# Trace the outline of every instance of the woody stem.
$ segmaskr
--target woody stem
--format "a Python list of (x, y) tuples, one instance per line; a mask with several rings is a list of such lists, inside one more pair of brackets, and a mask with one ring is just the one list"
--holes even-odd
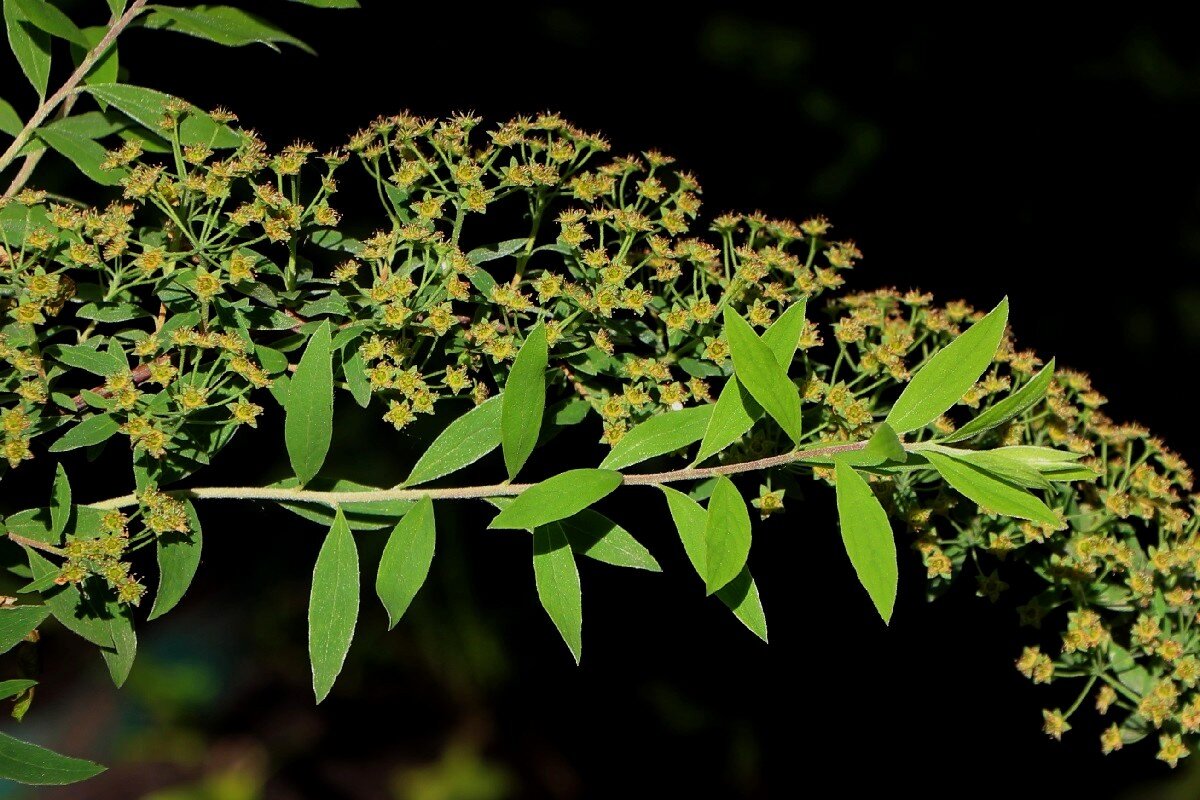
[[(373, 503), (416, 500), (426, 497), (433, 499), (472, 499), (520, 495), (534, 484), (499, 483), (488, 485), (440, 488), (397, 488), (366, 491), (327, 491), (274, 487), (205, 487), (171, 490), (164, 493), (179, 499), (263, 500), (281, 502), (318, 504), (333, 507), (348, 503)], [(659, 486), (671, 483), (763, 470), (806, 460), (827, 458), (843, 453), (863, 450), (867, 445), (866, 441), (820, 446), (750, 461), (703, 468), (688, 468), (656, 473), (623, 474), (622, 484), (630, 486)], [(138, 499), (134, 493), (94, 503), (89, 506), (99, 509), (115, 509), (138, 505)]]

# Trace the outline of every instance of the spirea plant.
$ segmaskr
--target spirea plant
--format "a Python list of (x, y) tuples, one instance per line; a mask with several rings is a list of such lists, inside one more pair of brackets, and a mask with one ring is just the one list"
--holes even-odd
[[(1030, 640), (1015, 665), (1032, 683), (1072, 686), (1043, 712), (1045, 733), (1059, 739), (1085, 703), (1107, 720), (1099, 741), (1106, 754), (1148, 736), (1173, 767), (1200, 730), (1200, 648), (1196, 573), (1200, 558), (1190, 469), (1142, 427), (1110, 421), (1088, 379), (1015, 346), (1005, 298), (986, 313), (914, 291), (845, 292), (842, 284), (861, 253), (818, 216), (799, 224), (751, 213), (702, 218), (699, 182), (658, 151), (614, 158), (607, 141), (549, 114), (490, 125), (469, 114), (434, 121), (405, 114), (377, 119), (330, 153), (299, 143), (274, 151), (226, 111), (202, 112), (185, 102), (128, 82), (116, 68), (116, 37), (132, 25), (179, 30), (230, 45), (295, 41), (260, 18), (226, 7), (173, 8), (112, 0), (108, 25), (81, 29), (50, 2), (4, 0), (9, 40), (40, 101), (28, 119), (0, 104), (0, 129), (13, 137), (0, 165), (12, 179), (0, 210), (0, 472), (73, 451), (118, 450), (129, 462), (126, 494), (96, 498), (85, 469), (68, 474), (60, 462), (44, 499), (3, 519), (12, 594), (0, 606), (0, 649), (26, 648), (63, 628), (95, 645), (118, 686), (133, 668), (139, 628), (181, 603), (201, 559), (206, 500), (274, 502), (325, 539), (313, 569), (308, 636), (316, 701), (329, 695), (351, 647), (362, 597), (382, 603), (394, 627), (419, 591), (435, 556), (438, 512), (452, 502), (494, 505), (490, 528), (515, 531), (510, 546), (530, 548), (537, 594), (575, 661), (582, 657), (579, 558), (656, 572), (660, 566), (638, 537), (592, 507), (613, 493), (667, 510), (703, 589), (765, 642), (767, 619), (748, 565), (755, 519), (781, 513), (804, 481), (829, 485), (848, 559), (884, 623), (892, 616), (900, 557), (921, 558), (932, 597), (964, 573), (994, 603), (1010, 593), (1009, 582), (1038, 588), (1013, 602)], [(413, 467), (399, 486), (361, 486), (326, 470), (338, 399), (402, 431), (427, 414), (441, 427), (429, 447), (396, 455)], [(225, 486), (211, 464), (230, 442), (269, 415), (281, 416), (292, 477), (269, 485)], [(69, 783), (102, 768), (0, 734), (0, 776), (31, 783)], [(54, 151), (112, 196), (96, 207), (26, 187), (39, 158)], [(567, 428), (604, 441), (608, 453), (596, 464), (560, 449), (531, 475), (529, 458)], [(57, 93), (46, 95), (52, 43), (69, 45), (78, 65)], [(386, 538), (373, 586), (360, 587), (359, 539)], [(342, 183), (370, 193), (376, 214), (344, 219), (338, 209)], [(34, 677), (0, 682), (18, 721), (34, 699)]]

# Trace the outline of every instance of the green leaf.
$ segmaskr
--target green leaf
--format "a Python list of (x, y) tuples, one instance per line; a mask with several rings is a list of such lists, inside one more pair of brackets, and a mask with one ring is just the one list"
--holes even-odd
[(651, 417), (627, 432), (600, 464), (601, 468), (619, 470), (654, 457), (677, 451), (703, 439), (715, 406), (708, 404), (665, 413)]
[(511, 368), (502, 396), (501, 423), (501, 446), (509, 478), (514, 478), (532, 453), (539, 435), (545, 402), (545, 374), (548, 362), (548, 346), (544, 325), (539, 322), (529, 333), (518, 353)]
[(982, 467), (939, 452), (930, 450), (921, 452), (950, 486), (980, 506), (1002, 515), (1057, 525), (1059, 521), (1053, 512), (1042, 500), (1018, 485)]
[[(85, 592), (73, 584), (54, 587), (43, 592), (44, 601), (50, 612), (64, 627), (100, 648), (114, 682), (119, 687), (127, 676), (133, 662), (137, 645), (128, 608), (121, 605), (114, 600), (99, 600), (100, 595), (110, 595), (111, 591), (101, 582), (92, 580), (84, 584)], [(27, 546), (26, 551), (34, 581), (38, 581), (58, 575), (59, 568)]]
[(0, 681), (0, 700), (6, 700), (16, 696), (36, 686), (38, 682), (36, 680), (24, 679), (12, 679), (8, 680)]
[(357, 351), (343, 362), (342, 369), (348, 388), (356, 403), (364, 409), (369, 406), (372, 395), (372, 388), (366, 371), (364, 361)]
[(137, 650), (137, 639), (133, 624), (131, 608), (110, 601), (105, 606), (105, 612), (108, 616), (107, 621), (113, 636), (114, 649), (102, 649), (101, 653), (115, 686), (119, 688), (125, 683), (132, 668)]
[(477, 461), (500, 445), (502, 404), (504, 395), (498, 395), (475, 407), (450, 423), (438, 436), (418, 460), (405, 482), (405, 486), (417, 485), (457, 471)]
[(48, 452), (63, 452), (102, 443), (118, 432), (119, 426), (115, 419), (109, 414), (98, 414), (81, 421), (48, 447)]
[(978, 467), (1016, 485), (1026, 488), (1051, 489), (1050, 483), (1037, 468), (1027, 463), (1020, 457), (1010, 453), (1003, 453), (998, 450), (974, 451), (931, 445), (929, 449)]
[(1006, 297), (997, 307), (946, 346), (938, 351), (918, 370), (894, 404), (886, 419), (896, 432), (901, 434), (924, 427), (957, 403), (975, 384), (993, 361), (1006, 327), (1008, 314), (1008, 301)]
[(751, 525), (747, 507), (740, 493), (730, 479), (723, 475), (718, 478), (709, 501), (704, 532), (705, 546), (705, 579), (707, 592), (711, 595), (734, 579), (745, 567), (751, 544)]
[(581, 658), (582, 601), (580, 580), (573, 554), (564, 532), (558, 523), (551, 523), (533, 530), (533, 563), (536, 586), (540, 601), (561, 635), (578, 664)]
[(90, 47), (88, 39), (69, 17), (51, 2), (44, 0), (15, 0), (26, 20), (39, 29), (51, 35), (83, 47)]
[[(662, 486), (673, 521), (690, 562), (701, 579), (705, 579), (706, 561), (705, 532), (707, 521), (707, 512), (697, 501), (676, 490)], [(767, 626), (758, 591), (747, 567), (732, 581), (715, 594), (744, 625), (763, 640), (767, 641)]]
[[(174, 98), (167, 94), (143, 87), (116, 83), (104, 83), (84, 87), (95, 99), (109, 104), (151, 132), (161, 136), (160, 121), (166, 112), (166, 103)], [(200, 144), (218, 148), (236, 147), (241, 143), (241, 137), (226, 126), (218, 124), (205, 112), (192, 108), (178, 128), (181, 143), (185, 145)]]
[(767, 624), (758, 589), (747, 566), (734, 579), (717, 592), (717, 596), (733, 613), (735, 617), (764, 642), (768, 641)]
[(23, 72), (41, 99), (46, 97), (48, 86), (51, 62), (50, 44), (52, 38), (28, 21), (20, 7), (18, 0), (3, 0), (3, 9), (8, 39), (11, 49)]
[(195, 510), (190, 500), (185, 502), (189, 530), (187, 534), (169, 530), (156, 538), (157, 557), (159, 568), (159, 583), (153, 606), (147, 619), (152, 620), (162, 616), (175, 607), (191, 585), (201, 559), (203, 540), (202, 528)]
[(590, 509), (585, 510), (558, 522), (575, 552), (601, 562), (616, 566), (640, 569), (661, 573), (661, 568), (650, 552), (625, 529), (602, 514)]
[(107, 0), (107, 3), (114, 18), (119, 17), (124, 12), (127, 0)]
[(839, 460), (836, 464), (836, 500), (840, 526), (845, 549), (861, 583), (867, 591), (884, 622), (889, 624), (893, 611), (897, 592), (898, 576), (897, 555), (893, 533), (885, 511), (867, 482), (848, 464)]
[(620, 473), (611, 470), (591, 469), (575, 469), (557, 475), (530, 487), (516, 497), (514, 501), (491, 521), (488, 527), (492, 529), (532, 529), (573, 515), (585, 509), (614, 491), (621, 485), (623, 479)]
[(62, 464), (58, 462), (52, 489), (50, 506), (51, 526), (52, 539), (59, 540), (66, 528), (72, 512), (72, 492), (68, 477)]
[(480, 264), (499, 259), (509, 256), (527, 247), (529, 242), (528, 238), (523, 237), (504, 241), (491, 245), (473, 249), (467, 255), (467, 259), (471, 264), (476, 266)]
[(285, 408), (285, 439), (291, 465), (302, 486), (317, 475), (328, 453), (332, 437), (333, 407), (333, 383), (330, 327), (328, 322), (323, 322), (310, 339), (291, 380)]
[(729, 343), (737, 379), (763, 408), (783, 429), (795, 443), (799, 443), (801, 436), (800, 396), (797, 388), (788, 377), (785, 367), (781, 366), (771, 348), (764, 344), (746, 321), (728, 307), (724, 311), (724, 330)]
[(359, 561), (354, 537), (340, 509), (321, 548), (315, 565), (309, 607), (309, 650), (316, 701), (320, 703), (329, 693), (337, 676), (341, 671), (353, 637), (359, 609)]
[(1032, 407), (1044, 397), (1054, 375), (1055, 359), (1051, 360), (1045, 367), (1017, 391), (986, 409), (950, 435), (940, 439), (946, 442), (954, 442), (964, 440), (1001, 425)]
[(708, 515), (703, 506), (689, 496), (667, 486), (659, 486), (667, 501), (669, 510), (685, 551), (699, 577), (707, 583), (706, 572), (707, 551), (705, 535)]
[(435, 553), (436, 527), (433, 503), (429, 497), (423, 497), (394, 528), (385, 547), (379, 564), (376, 582), (376, 591), (389, 616), (389, 630), (397, 624), (426, 580)]
[(880, 424), (863, 450), (841, 454), (832, 457), (818, 457), (811, 460), (831, 463), (837, 459), (854, 466), (876, 466), (890, 461), (904, 463), (907, 459), (907, 454), (895, 431), (885, 422)]
[(6, 653), (22, 641), (32, 631), (38, 627), (51, 612), (50, 608), (45, 605), (0, 606), (0, 653)]
[(24, 123), (13, 107), (6, 101), (0, 98), (0, 131), (14, 137), (23, 129)]
[(105, 186), (114, 186), (120, 184), (125, 169), (105, 169), (101, 166), (107, 158), (107, 150), (96, 141), (53, 129), (44, 129), (37, 132), (37, 136), (54, 150), (69, 160), (88, 178), (95, 183)]
[(61, 345), (54, 352), (56, 359), (67, 366), (78, 368), (99, 376), (107, 377), (126, 370), (126, 366), (110, 354), (82, 345)]
[(738, 380), (735, 376), (731, 376), (723, 388), (714, 407), (700, 447), (693, 465), (698, 464), (720, 452), (747, 433), (763, 413), (762, 408)]
[[(115, 41), (95, 63), (84, 80), (86, 84), (113, 83), (119, 81), (119, 59), (117, 46)], [(71, 50), (73, 60), (77, 65), (81, 63), (91, 49), (99, 44), (107, 32), (107, 26), (92, 26), (81, 29), (88, 43), (86, 47), (72, 45)]]
[(0, 732), (0, 777), (27, 785), (66, 785), (89, 779), (104, 771), (105, 767), (85, 760), (64, 756), (36, 745), (16, 739)]
[(148, 28), (174, 31), (200, 38), (225, 46), (235, 47), (261, 43), (277, 51), (276, 43), (290, 44), (310, 54), (316, 55), (311, 47), (260, 17), (234, 7), (200, 5), (190, 8), (156, 5), (144, 19), (143, 25)]
[(790, 306), (765, 330), (761, 337), (762, 342), (771, 350), (779, 364), (786, 372), (792, 361), (804, 329), (807, 299), (803, 298)]

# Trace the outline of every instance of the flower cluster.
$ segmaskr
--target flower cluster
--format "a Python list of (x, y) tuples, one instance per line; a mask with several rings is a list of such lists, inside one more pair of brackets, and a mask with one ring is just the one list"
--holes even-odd
[[(720, 313), (731, 307), (760, 331), (801, 299), (811, 308), (795, 356), (803, 394), (803, 444), (868, 438), (908, 380), (933, 352), (982, 315), (961, 301), (939, 306), (921, 292), (837, 293), (861, 254), (852, 242), (832, 240), (830, 223), (820, 216), (798, 224), (757, 214), (725, 214), (702, 224), (699, 182), (658, 151), (611, 158), (607, 141), (551, 115), (515, 119), (489, 129), (470, 114), (432, 121), (405, 114), (378, 119), (330, 154), (299, 142), (273, 154), (253, 132), (238, 131), (226, 149), (183, 136), (188, 108), (169, 107), (163, 128), (176, 157), (163, 160), (130, 141), (110, 153), (105, 165), (121, 178), (122, 197), (103, 209), (83, 208), (28, 189), (6, 203), (0, 262), (0, 420), (3, 471), (35, 457), (35, 439), (52, 433), (56, 451), (120, 441), (142, 476), (137, 514), (106, 513), (99, 536), (67, 536), (60, 582), (100, 576), (122, 602), (137, 603), (144, 592), (123, 558), (139, 542), (190, 529), (186, 507), (155, 488), (188, 476), (286, 395), (299, 353), (314, 330), (330, 323), (337, 384), (400, 431), (456, 395), (479, 404), (502, 386), (527, 332), (541, 322), (550, 348), (551, 402), (611, 446), (642, 420), (714, 401), (733, 373)], [(1053, 631), (1019, 655), (1018, 670), (1039, 685), (1081, 679), (1085, 689), (1068, 709), (1044, 712), (1046, 733), (1061, 737), (1086, 696), (1101, 714), (1119, 717), (1100, 737), (1106, 753), (1156, 731), (1162, 759), (1174, 764), (1188, 752), (1183, 738), (1200, 732), (1199, 549), (1190, 469), (1140, 426), (1114, 423), (1101, 412), (1105, 400), (1080, 373), (1058, 371), (1044, 400), (979, 440), (984, 444), (1051, 445), (1079, 454), (1088, 471), (1043, 489), (1060, 522), (1050, 526), (991, 514), (949, 490), (928, 465), (874, 474), (876, 494), (910, 533), (935, 595), (964, 570), (974, 572), (979, 594), (993, 601), (1034, 580), (1038, 589), (1017, 606), (1021, 625)], [(1043, 362), (1006, 338), (992, 366), (956, 409), (913, 437), (944, 435), (1030, 381)], [(800, 477), (833, 480), (829, 467), (795, 462), (765, 474), (755, 506), (763, 517), (782, 512)], [(344, 223), (333, 203), (351, 161), (358, 163), (380, 208), (377, 218)], [(719, 457), (742, 462), (792, 449), (784, 432), (767, 420)], [(498, 239), (491, 231), (517, 220), (516, 234)], [(216, 124), (233, 123), (232, 114), (213, 113)]]

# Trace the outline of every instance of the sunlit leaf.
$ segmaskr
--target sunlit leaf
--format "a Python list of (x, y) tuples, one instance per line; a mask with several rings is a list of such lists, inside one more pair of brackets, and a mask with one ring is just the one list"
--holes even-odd
[(389, 630), (397, 624), (426, 580), (435, 551), (436, 526), (433, 502), (426, 496), (416, 503), (392, 531), (383, 552), (377, 572), (376, 591), (389, 616)]
[(323, 322), (310, 339), (291, 380), (285, 411), (285, 439), (290, 462), (301, 484), (306, 484), (317, 475), (327, 455), (332, 437), (333, 407), (333, 384), (330, 330), (328, 322)]
[(614, 491), (622, 482), (621, 474), (611, 470), (593, 469), (574, 469), (552, 477), (527, 489), (497, 515), (488, 526), (494, 529), (531, 529), (569, 517), (585, 509)]
[(502, 396), (501, 421), (501, 438), (502, 450), (509, 477), (514, 478), (530, 456), (538, 440), (545, 403), (545, 376), (548, 360), (548, 347), (545, 327), (539, 322), (529, 333), (513, 362)]
[(966, 394), (992, 363), (1003, 336), (1008, 316), (1008, 302), (1006, 297), (996, 308), (932, 356), (916, 373), (894, 404), (886, 419), (895, 431), (901, 434), (924, 427), (949, 409)]
[(844, 546), (857, 575), (885, 623), (890, 622), (897, 592), (898, 572), (896, 547), (893, 533), (885, 511), (867, 482), (847, 463), (839, 460), (836, 465), (836, 498), (839, 520)]
[(319, 704), (329, 693), (344, 663), (355, 631), (359, 607), (359, 561), (354, 537), (342, 514), (339, 510), (321, 548), (315, 565), (309, 604), (309, 652), (316, 700)]

